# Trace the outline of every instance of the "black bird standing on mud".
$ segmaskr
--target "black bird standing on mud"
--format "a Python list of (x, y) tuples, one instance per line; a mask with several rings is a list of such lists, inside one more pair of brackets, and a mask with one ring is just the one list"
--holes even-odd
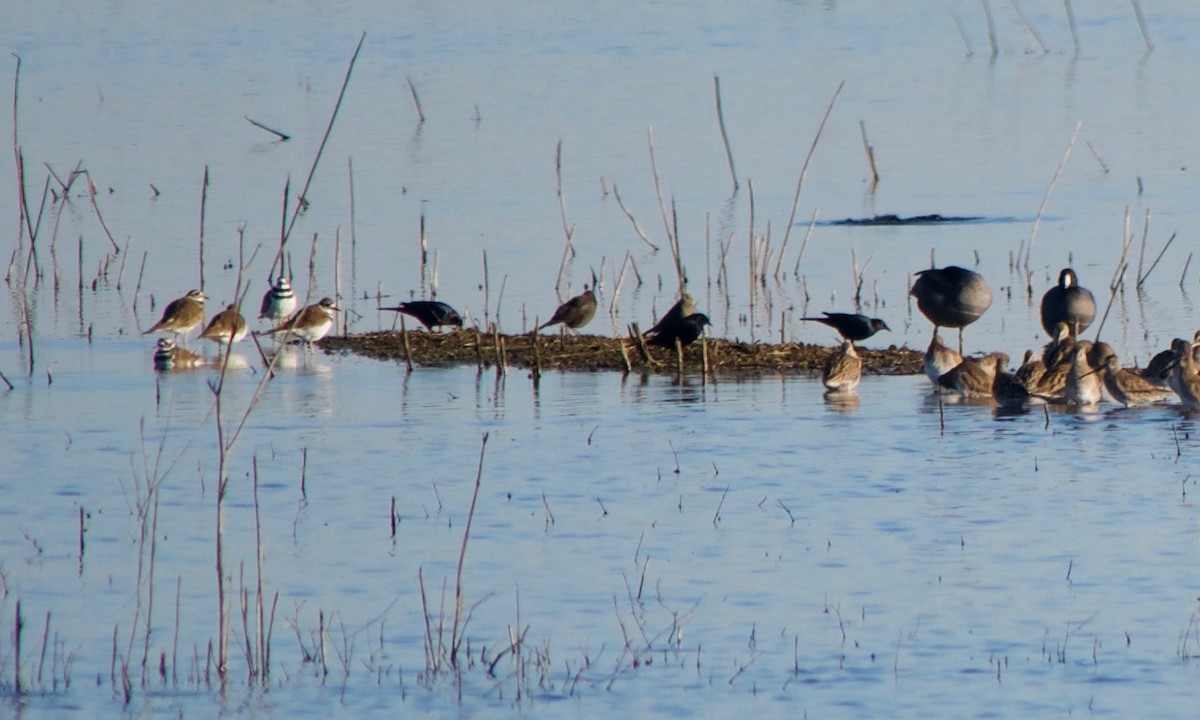
[(676, 339), (682, 347), (686, 347), (694, 342), (703, 334), (705, 326), (712, 325), (709, 319), (705, 314), (696, 312), (689, 315), (663, 329), (648, 340), (648, 344), (663, 347), (674, 347)]
[(593, 290), (589, 289), (582, 293), (568, 300), (560, 305), (550, 319), (537, 328), (540, 330), (559, 323), (572, 330), (576, 330), (590, 322), (594, 316), (597, 306), (597, 301)]
[(684, 319), (696, 313), (694, 302), (690, 294), (684, 293), (680, 299), (662, 316), (654, 326), (644, 333), (647, 338), (654, 338), (665, 332), (669, 332), (674, 327), (678, 327)]
[(891, 330), (883, 320), (876, 318), (870, 318), (861, 314), (823, 312), (826, 317), (805, 317), (801, 320), (820, 322), (834, 329), (844, 338), (856, 342), (868, 339), (880, 330)]
[(1072, 337), (1076, 337), (1090, 326), (1096, 315), (1096, 304), (1092, 292), (1078, 285), (1077, 276), (1072, 268), (1064, 268), (1060, 273), (1058, 285), (1045, 292), (1041, 302), (1041, 322), (1047, 333), (1053, 335), (1056, 324), (1060, 322), (1066, 323)]
[(438, 301), (411, 301), (402, 303), (398, 306), (379, 308), (382, 310), (399, 312), (415, 318), (431, 331), (436, 327), (454, 326), (462, 328), (463, 320), (456, 310), (446, 303)]

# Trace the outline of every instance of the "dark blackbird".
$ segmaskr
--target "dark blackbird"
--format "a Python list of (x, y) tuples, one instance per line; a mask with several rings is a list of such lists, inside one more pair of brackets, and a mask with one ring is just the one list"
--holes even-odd
[(674, 347), (676, 338), (680, 343), (684, 348), (696, 341), (704, 333), (704, 327), (711, 324), (709, 319), (704, 313), (693, 313), (675, 323), (662, 329), (651, 338), (647, 340), (647, 344), (663, 347)]
[(589, 289), (579, 295), (572, 298), (560, 305), (550, 319), (539, 327), (539, 330), (560, 323), (566, 327), (574, 330), (584, 326), (590, 322), (594, 316), (597, 306), (597, 301), (593, 290)]
[[(655, 337), (672, 327), (677, 327), (686, 318), (696, 313), (694, 302), (690, 294), (684, 293), (679, 301), (666, 312), (652, 328), (644, 333), (647, 338)], [(668, 344), (673, 346), (673, 340)]]
[(403, 303), (395, 307), (379, 308), (383, 310), (400, 312), (415, 318), (431, 331), (436, 327), (454, 326), (462, 327), (463, 321), (460, 315), (448, 304), (438, 301), (413, 301)]
[(837, 313), (824, 312), (825, 318), (805, 317), (801, 320), (820, 322), (836, 330), (846, 339), (857, 342), (871, 337), (880, 330), (891, 330), (883, 320), (876, 318), (870, 318), (861, 314)]
[(1058, 322), (1066, 323), (1072, 337), (1077, 336), (1088, 328), (1094, 319), (1096, 312), (1096, 304), (1092, 292), (1078, 285), (1077, 277), (1072, 268), (1064, 268), (1060, 273), (1058, 285), (1047, 291), (1041, 301), (1041, 322), (1046, 332), (1053, 335)]

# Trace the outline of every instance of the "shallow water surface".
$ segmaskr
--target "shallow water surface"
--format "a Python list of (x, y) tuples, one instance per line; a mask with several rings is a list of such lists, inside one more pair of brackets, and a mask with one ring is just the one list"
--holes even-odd
[[(892, 327), (865, 343), (925, 348), (931, 328), (905, 296), (914, 271), (933, 263), (975, 266), (992, 284), (994, 307), (964, 334), (967, 351), (1041, 347), (1036, 301), (1069, 263), (1106, 307), (1125, 231), (1135, 238), (1102, 335), (1129, 365), (1193, 331), (1195, 183), (1192, 179), (1196, 11), (1145, 3), (1150, 53), (1128, 3), (1078, 7), (1078, 54), (1059, 4), (1021, 4), (1047, 53), (1010, 8), (993, 2), (999, 52), (989, 53), (981, 5), (946, 1), (879, 13), (877, 3), (760, 2), (728, 9), (673, 2), (610, 9), (578, 3), (435, 6), (365, 2), (338, 10), (258, 2), (176, 8), (144, 2), (67, 10), (56, 2), (23, 9), (0, 29), (4, 46), (21, 57), (17, 136), (34, 209), (49, 170), (64, 179), (79, 162), (97, 188), (94, 206), (81, 178), (67, 200), (48, 198), (37, 233), (41, 282), (24, 282), (29, 238), (10, 236), (9, 312), (0, 317), (0, 369), (15, 387), (0, 396), (4, 475), (0, 485), (0, 703), (20, 717), (354, 717), (401, 713), (456, 717), (741, 716), (880, 717), (1189, 716), (1197, 698), (1197, 424), (1175, 406), (1002, 414), (989, 406), (938, 400), (924, 377), (867, 377), (850, 398), (827, 398), (814, 377), (546, 373), (535, 386), (525, 369), (418, 368), (290, 348), (269, 383), (252, 344), (238, 345), (215, 406), (216, 369), (154, 374), (147, 329), (169, 300), (198, 285), (201, 184), (207, 166), (203, 279), (213, 308), (234, 300), (241, 261), (255, 308), (278, 243), (285, 182), (294, 209), (360, 33), (367, 34), (336, 123), (286, 247), (302, 294), (336, 296), (350, 332), (386, 327), (376, 307), (437, 292), (477, 325), (524, 331), (558, 303), (597, 275), (602, 309), (586, 332), (613, 336), (664, 311), (677, 291), (666, 226), (677, 228), (689, 289), (723, 338), (834, 343), (833, 333), (800, 317), (858, 306)], [(228, 685), (216, 680), (218, 516), (231, 624)], [(979, 216), (1002, 221), (914, 227), (846, 227), (828, 221), (885, 214)], [(783, 244), (798, 176), (825, 109), (844, 79), (808, 170), (791, 235)], [(741, 187), (734, 193), (713, 104), (716, 74)], [(20, 227), (13, 171), (0, 173), (0, 216)], [(865, 129), (882, 176), (873, 188), (862, 144)], [(246, 123), (245, 115), (293, 134), (285, 143)], [(265, 690), (250, 675), (270, 647)], [(650, 250), (616, 200), (620, 198), (658, 251)], [(222, 440), (228, 486), (218, 511)], [(408, 79), (427, 118), (418, 122)]]

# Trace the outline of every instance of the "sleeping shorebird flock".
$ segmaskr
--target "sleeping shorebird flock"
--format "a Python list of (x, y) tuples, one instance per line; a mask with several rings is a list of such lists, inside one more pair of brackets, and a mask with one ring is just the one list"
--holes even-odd
[[(918, 270), (910, 291), (920, 312), (933, 324), (933, 334), (924, 355), (923, 370), (938, 391), (1013, 409), (1041, 403), (1093, 407), (1107, 398), (1127, 406), (1161, 403), (1175, 396), (1186, 410), (1200, 410), (1200, 331), (1191, 341), (1177, 339), (1142, 368), (1124, 368), (1110, 344), (1081, 338), (1096, 316), (1096, 300), (1070, 267), (1062, 270), (1057, 284), (1044, 294), (1040, 307), (1041, 324), (1051, 338), (1039, 354), (1029, 349), (1017, 370), (1009, 372), (1010, 357), (1001, 351), (966, 358), (962, 353), (963, 331), (990, 308), (993, 297), (982, 275), (959, 266)], [(248, 336), (248, 324), (236, 305), (230, 304), (204, 324), (206, 295), (200, 290), (192, 290), (167, 305), (160, 320), (142, 334), (169, 333), (157, 343), (153, 365), (160, 371), (204, 366), (203, 356), (182, 346), (189, 332), (204, 325), (199, 337), (226, 348)], [(339, 308), (327, 297), (297, 310), (298, 301), (287, 276), (278, 277), (263, 296), (259, 317), (272, 325), (254, 335), (272, 337), (284, 343), (298, 339), (308, 348), (331, 332)], [(800, 318), (829, 326), (842, 337), (842, 344), (829, 355), (820, 373), (828, 396), (854, 393), (862, 377), (862, 360), (855, 345), (889, 328), (885, 321), (860, 314), (825, 312), (823, 317)], [(703, 335), (710, 319), (696, 310), (692, 297), (686, 293), (643, 335), (647, 344), (666, 348), (690, 345)], [(428, 331), (463, 328), (464, 318), (446, 302), (419, 299), (380, 309), (413, 317)], [(595, 291), (585, 286), (584, 292), (564, 302), (535, 332), (557, 325), (572, 334), (589, 323), (597, 311)], [(938, 331), (942, 328), (958, 329), (958, 350), (946, 344)]]

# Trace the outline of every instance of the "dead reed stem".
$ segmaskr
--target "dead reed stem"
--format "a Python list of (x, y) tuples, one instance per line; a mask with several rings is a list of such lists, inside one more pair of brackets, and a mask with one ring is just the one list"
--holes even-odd
[(470, 532), (476, 508), (478, 496), (481, 485), (484, 456), (489, 435), (486, 431), (482, 437), (476, 480), (462, 540), (456, 574), (455, 597), (455, 611), (452, 626), (450, 656), (450, 664), (452, 668), (458, 669), (458, 654), (463, 639), (459, 632), (466, 627), (461, 625), (463, 606), (463, 573)]
[(482, 252), (483, 271), (484, 303), (484, 327), (490, 326), (489, 306), (490, 308), (490, 289), (487, 253), (486, 248)]
[(1139, 0), (1131, 0), (1139, 28), (1143, 37), (1147, 53), (1154, 51), (1154, 45), (1150, 38), (1147, 25), (1145, 19)]
[(265, 125), (251, 118), (247, 114), (243, 117), (252, 125), (277, 136), (281, 141), (285, 142), (290, 140), (290, 136), (282, 132)]
[[(335, 304), (340, 305), (343, 297), (342, 292), (341, 257), (340, 225), (335, 231), (334, 268), (334, 280), (335, 284), (334, 293)], [(335, 316), (334, 331), (338, 333), (340, 325), (340, 334), (346, 334), (346, 328), (345, 324), (347, 319), (348, 313), (339, 313)]]
[(1110, 170), (1109, 168), (1093, 145), (1092, 145), (1090, 141), (1085, 140), (1085, 145), (1089, 150), (1100, 166), (1105, 174), (1109, 174)]
[(1081, 45), (1071, 2), (1071, 0), (1063, 0), (1070, 30), (1074, 46), (1074, 52), (1077, 56), (1081, 51)]
[(555, 166), (555, 174), (556, 178), (555, 193), (559, 203), (560, 217), (565, 237), (565, 244), (555, 285), (556, 296), (560, 304), (565, 299), (561, 289), (562, 279), (570, 259), (574, 256), (573, 241), (574, 226), (568, 223), (565, 199), (562, 187), (562, 140), (560, 139), (556, 145)]
[(209, 170), (207, 164), (204, 169), (202, 184), (199, 225), (199, 288), (202, 292), (205, 286), (204, 261), (205, 221), (206, 215), (207, 192), (210, 183)]
[(419, 98), (417, 90), (410, 76), (406, 76), (406, 82), (410, 91), (411, 96), (418, 114), (418, 124), (422, 125), (426, 120)]
[(97, 192), (93, 181), (89, 172), (85, 170), (80, 172), (87, 176), (89, 191), (89, 197), (94, 212), (101, 227), (112, 245), (114, 253), (119, 253), (120, 249), (105, 221), (96, 201)]
[(1048, 54), (1049, 50), (1045, 43), (1039, 34), (1029, 21), (1020, 5), (1018, 0), (1009, 0), (1020, 20), (1027, 31), (1039, 46), (1043, 55)]
[(953, 17), (962, 39), (966, 48), (966, 54), (968, 57), (973, 56), (974, 51), (967, 34), (963, 22), (956, 12)]
[(21, 612), (21, 602), (18, 598), (15, 605), (14, 620), (13, 643), (14, 651), (14, 680), (13, 687), (14, 695), (18, 697), (23, 694), (22, 676), (21, 669), (22, 633), (24, 624)]
[(756, 238), (754, 233), (755, 215), (756, 210), (754, 189), (752, 179), (747, 181), (749, 201), (749, 222), (747, 247), (748, 251), (749, 291), (749, 325), (751, 341), (754, 342), (754, 332), (755, 326), (754, 319), (757, 295)]
[(407, 373), (413, 372), (412, 354), (408, 334), (406, 330), (403, 313), (400, 313), (400, 330), (406, 365)]
[(1083, 122), (1078, 120), (1065, 150), (1046, 190), (1034, 220), (1029, 239), (1026, 245), (1024, 267), (1027, 272), (1031, 269), (1030, 260), (1033, 246), (1040, 226), (1040, 222), (1053, 190), (1064, 166), (1072, 150)]
[(793, 275), (799, 275), (799, 269), (803, 254), (812, 235), (816, 224), (819, 212), (819, 208), (815, 207), (801, 244), (793, 271)]
[(1136, 275), (1137, 279), (1136, 287), (1140, 289), (1142, 284), (1141, 280), (1145, 257), (1146, 248), (1148, 241), (1148, 234), (1151, 211), (1147, 208), (1144, 214), (1143, 230), (1142, 235), (1139, 252), (1139, 262)]
[(872, 176), (872, 180), (871, 189), (874, 190), (880, 179), (875, 160), (874, 151), (869, 142), (865, 126), (865, 121), (860, 120), (860, 130), (864, 148), (868, 161)]
[[(1176, 232), (1171, 235), (1144, 275), (1140, 276), (1137, 282), (1137, 287), (1141, 288), (1174, 240), (1177, 236)], [(1185, 271), (1186, 273), (1186, 264)]]
[(982, 0), (987, 27), (988, 38), (991, 49), (991, 54), (994, 58), (999, 52), (995, 25), (989, 1), (987, 0)]
[(719, 75), (714, 75), (714, 86), (716, 110), (720, 130), (727, 158), (732, 181), (735, 194), (739, 188), (739, 183), (736, 172), (734, 160), (723, 114)]
[(816, 133), (804, 160), (798, 179), (793, 201), (784, 237), (783, 244), (786, 245), (789, 235), (794, 224), (799, 205), (803, 184), (812, 158), (837, 98), (844, 87), (845, 81), (843, 80), (839, 84), (831, 98), (820, 122)]
[(633, 226), (635, 231), (641, 240), (645, 243), (655, 252), (659, 252), (659, 247), (651, 241), (620, 197), (616, 183), (613, 183), (612, 192), (620, 208)]
[(685, 291), (681, 261), (679, 255), (678, 239), (675, 235), (674, 226), (668, 214), (666, 205), (662, 191), (660, 177), (658, 172), (654, 146), (654, 136), (652, 127), (648, 127), (647, 134), (649, 155), (656, 194), (658, 201), (669, 245), (674, 261), (679, 282), (679, 290), (681, 294)]
[(182, 577), (180, 574), (177, 578), (174, 630), (172, 646), (171, 674), (173, 687), (178, 685), (178, 677), (177, 673), (178, 665), (178, 652), (180, 625), (181, 613), (180, 614), (182, 582)]
[(686, 274), (683, 267), (681, 257), (681, 250), (678, 235), (678, 221), (676, 204), (673, 196), (671, 202), (671, 234), (672, 242), (671, 247), (673, 259), (679, 285), (679, 292), (681, 297), (685, 291), (686, 285)]
[(349, 204), (350, 222), (350, 281), (351, 295), (355, 295), (356, 285), (356, 269), (357, 265), (356, 250), (356, 208), (353, 163), (352, 157), (347, 157), (348, 173)]
[(328, 124), (317, 151), (300, 195), (297, 199), (297, 204), (289, 222), (281, 243), (281, 250), (289, 237), (300, 214), (308, 205), (307, 194), (322, 155), (332, 131), (334, 123), (344, 98), (347, 87), (358, 56), (366, 36), (365, 30), (361, 36), (350, 60), (336, 101)]
[(1130, 232), (1130, 213), (1128, 208), (1125, 209), (1122, 243), (1122, 251), (1109, 286), (1110, 296), (1103, 315), (1096, 331), (1095, 341), (1100, 341), (1101, 333), (1114, 301), (1118, 290), (1121, 285), (1123, 275), (1127, 267), (1126, 259), (1128, 251), (1132, 244), (1133, 238)]
[(426, 233), (426, 219), (423, 209), (419, 216), (419, 238), (420, 260), (420, 288), (422, 296), (425, 296), (426, 290), (428, 271), (428, 243)]

